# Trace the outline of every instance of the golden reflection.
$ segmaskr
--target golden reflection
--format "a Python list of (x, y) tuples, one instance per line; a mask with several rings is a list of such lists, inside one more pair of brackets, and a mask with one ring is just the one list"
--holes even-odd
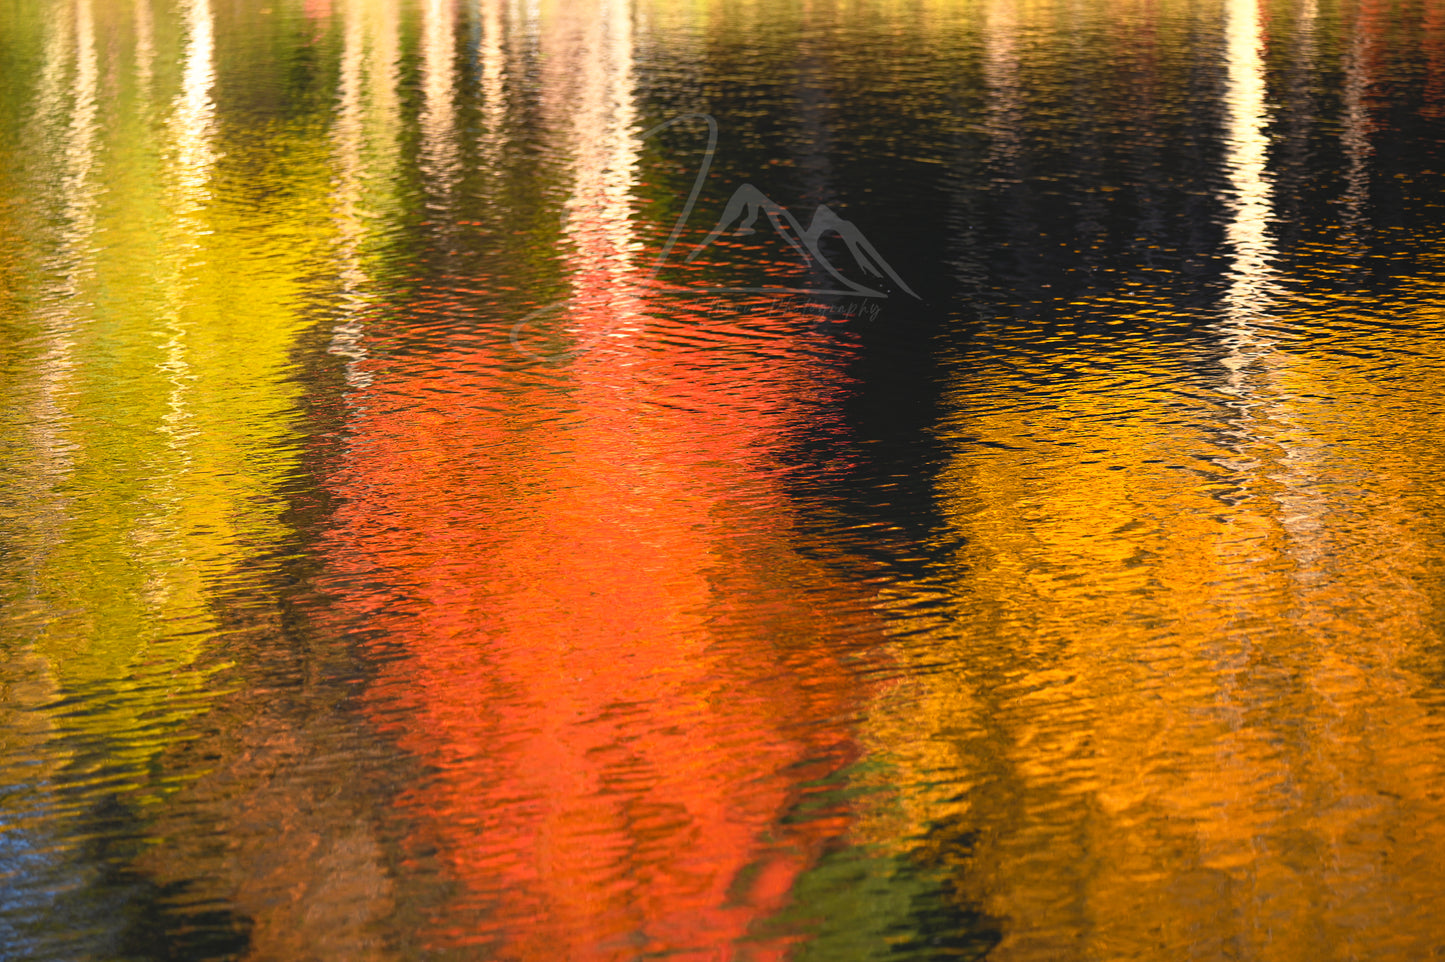
[[(961, 384), (952, 431), (1000, 447), (961, 446), (939, 487), (959, 555), (930, 582), (893, 597), (905, 661), (940, 676), (898, 686), (874, 714), (879, 753), (904, 771), (897, 810), (876, 813), (868, 837), (887, 847), (900, 837), (954, 868), (961, 899), (1003, 919), (1007, 936), (990, 958), (1421, 958), (1439, 944), (1437, 879), (1445, 861), (1445, 806), (1425, 788), (1441, 780), (1438, 676), (1423, 675), (1442, 639), (1429, 589), (1442, 565), (1420, 481), (1440, 471), (1432, 438), (1433, 376), (1441, 369), (1436, 316), (1410, 314), (1388, 335), (1360, 337), (1395, 301), (1284, 297), (1275, 283), (1261, 29), (1253, 4), (1230, 8), (1226, 172), (1231, 188), (1224, 383), (1141, 338), (1116, 348), (1123, 365), (1051, 342), (1049, 359)], [(1125, 328), (1173, 305), (1144, 297), (1114, 306)], [(1378, 381), (1390, 355), (1412, 357), (1409, 389), (1385, 389)], [(1304, 257), (1305, 266), (1350, 265), (1349, 237)], [(1312, 347), (1281, 326), (1280, 315), (1334, 335)], [(928, 840), (941, 825), (974, 843), (948, 848)], [(1403, 303), (1432, 303), (1434, 295), (1399, 291)], [(1299, 30), (1314, 30), (1314, 4), (1306, 4)]]
[[(1420, 536), (1429, 525), (1405, 504), (1409, 464), (1380, 458), (1364, 497), (1324, 495), (1338, 478), (1359, 481), (1361, 468), (1344, 455), (1361, 411), (1345, 427), (1319, 408), (1289, 421), (1261, 415), (1247, 451), (1227, 427), (1237, 415), (1225, 405), (1181, 419), (1175, 389), (1192, 378), (1176, 361), (1141, 344), (1133, 352), (1127, 380), (1081, 356), (1072, 360), (1072, 382), (1029, 391), (1058, 360), (973, 381), (967, 397), (1019, 397), (1015, 404), (955, 415), (951, 430), (1001, 447), (961, 446), (938, 488), (952, 536), (966, 547), (926, 585), (884, 596), (898, 621), (898, 656), (920, 672), (879, 704), (868, 727), (877, 756), (897, 771), (898, 808), (879, 812), (863, 836), (883, 847), (909, 846), (952, 867), (959, 896), (1002, 921), (1005, 937), (990, 959), (1223, 956), (1233, 946), (1257, 958), (1327, 957), (1345, 944), (1373, 958), (1411, 959), (1438, 935), (1428, 904), (1445, 861), (1445, 805), (1427, 789), (1445, 774), (1437, 728), (1409, 663), (1440, 640), (1422, 575), (1439, 556)], [(1293, 384), (1337, 382), (1343, 372), (1317, 360), (1292, 372)], [(937, 827), (976, 841), (971, 849), (929, 849)]]
[[(1443, 562), (1417, 482), (1434, 396), (1426, 381), (1405, 390), (1370, 389), (1367, 356), (1409, 351), (1419, 372), (1444, 370), (1445, 353), (1424, 331), (1377, 332), (1357, 343), (1303, 344), (1277, 318), (1302, 313), (1345, 333), (1388, 304), (1364, 299), (1288, 299), (1276, 283), (1261, 20), (1255, 0), (1232, 0), (1226, 9), (1226, 235), (1232, 248), (1220, 349), (1227, 374), (1142, 335), (1106, 351), (1055, 339), (1041, 356), (1009, 354), (957, 384), (946, 430), (957, 446), (936, 485), (952, 551), (928, 579), (884, 592), (907, 675), (874, 706), (867, 730), (872, 757), (885, 764), (894, 801), (867, 814), (860, 838), (948, 868), (958, 900), (1000, 920), (1004, 935), (989, 960), (1362, 957), (1405, 960), (1426, 956), (1439, 942), (1438, 881), (1445, 866), (1445, 800), (1431, 790), (1445, 775), (1435, 684), (1418, 672), (1442, 641), (1429, 586)], [(1170, 304), (1134, 294), (1111, 303), (1126, 332)], [(1345, 249), (1322, 249), (1311, 256), (1347, 264)]]

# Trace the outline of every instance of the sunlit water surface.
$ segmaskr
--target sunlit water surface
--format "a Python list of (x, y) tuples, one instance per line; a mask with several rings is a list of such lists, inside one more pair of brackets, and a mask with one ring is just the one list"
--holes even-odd
[(1440, 0), (848, 0), (668, 3), (661, 0), (0, 0), (0, 955), (3, 959), (502, 960), (1422, 960), (1445, 952), (1445, 218), (1445, 3)]

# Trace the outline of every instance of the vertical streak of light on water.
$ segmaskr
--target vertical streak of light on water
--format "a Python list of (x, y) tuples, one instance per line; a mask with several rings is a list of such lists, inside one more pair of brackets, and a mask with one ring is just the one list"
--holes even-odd
[[(1219, 388), (1228, 410), (1220, 465), (1236, 479), (1223, 541), (1215, 547), (1226, 567), (1248, 568), (1258, 563), (1259, 540), (1269, 521), (1256, 513), (1264, 507), (1254, 502), (1267, 467), (1259, 459), (1264, 429), (1262, 406), (1267, 404), (1264, 362), (1274, 343), (1262, 334), (1261, 323), (1272, 294), (1270, 272), (1274, 252), (1270, 229), (1273, 185), (1267, 170), (1266, 89), (1258, 0), (1229, 0), (1226, 10), (1226, 130), (1224, 160), (1229, 218), (1224, 235), (1231, 252), (1221, 325), (1223, 355), (1219, 362), (1228, 372)], [(1251, 687), (1246, 677), (1251, 643), (1246, 633), (1227, 623), (1204, 649), (1217, 682), (1217, 707), (1231, 735), (1218, 740), (1214, 748), (1222, 774), (1229, 782), (1247, 783), (1253, 762), (1246, 738)], [(1255, 800), (1247, 793), (1231, 795), (1220, 813), (1223, 824), (1247, 823)], [(1249, 834), (1231, 841), (1247, 850), (1245, 857), (1252, 860), (1259, 855), (1257, 838)]]
[(150, 89), (153, 79), (155, 54), (154, 43), (154, 19), (150, 0), (135, 0), (134, 11), (136, 38), (135, 54), (137, 86), (144, 101), (148, 104), (150, 97)]
[(991, 0), (986, 9), (984, 31), (983, 75), (988, 94), (988, 127), (990, 134), (992, 168), (1009, 167), (1017, 158), (1021, 149), (1019, 130), (1022, 117), (1022, 99), (1017, 42), (1018, 26), (1014, 0)]
[[(173, 230), (179, 248), (194, 255), (205, 227), (201, 214), (210, 199), (210, 179), (215, 161), (215, 103), (210, 95), (215, 81), (213, 16), (209, 0), (191, 0), (184, 6), (184, 20), (188, 37), (182, 63), (182, 86), (170, 124), (175, 154), (175, 169), (167, 205), (175, 219)], [(187, 386), (193, 378), (185, 353), (186, 332), (181, 317), (184, 308), (186, 276), (196, 265), (193, 257), (182, 257), (174, 267), (180, 275), (170, 280), (164, 329), (168, 336), (163, 346), (165, 357), (162, 365), (171, 384), (163, 426), (173, 448), (178, 448), (189, 431), (185, 397)]]
[(1235, 467), (1248, 472), (1257, 467), (1253, 461), (1259, 391), (1260, 360), (1269, 353), (1272, 343), (1261, 335), (1260, 319), (1270, 299), (1269, 273), (1273, 252), (1269, 226), (1272, 215), (1272, 184), (1266, 168), (1266, 81), (1260, 47), (1259, 0), (1229, 0), (1227, 8), (1226, 88), (1227, 124), (1224, 164), (1230, 191), (1227, 201), (1229, 216), (1225, 234), (1231, 253), (1222, 326), (1224, 355), (1219, 362), (1229, 371), (1221, 391), (1230, 397), (1229, 446), (1236, 460)]
[[(65, 844), (54, 820), (64, 804), (54, 793), (52, 780), (72, 754), (53, 740), (58, 732), (53, 712), (35, 709), (53, 700), (62, 687), (56, 660), (43, 644), (59, 618), (44, 600), (49, 588), (45, 568), (48, 557), (63, 549), (72, 500), (61, 490), (78, 470), (72, 405), (78, 359), (77, 341), (86, 313), (85, 281), (95, 270), (94, 237), (101, 186), (96, 175), (99, 71), (92, 0), (58, 4), (49, 23), (31, 127), (38, 154), (50, 161), (39, 196), (59, 196), (59, 228), (54, 247), (45, 258), (34, 368), (35, 380), (23, 428), (28, 448), (11, 469), (20, 475), (29, 461), (28, 496), (29, 555), (21, 563), (25, 581), (22, 606), (5, 612), (8, 630), (0, 653), (0, 749), (0, 830), (5, 836), (5, 897), (0, 899), (0, 937), (15, 939), (14, 914), (44, 916), (55, 896), (76, 884), (58, 853)], [(14, 633), (26, 607), (35, 612), (35, 621)], [(36, 890), (44, 891), (50, 905), (43, 909)]]
[[(98, 104), (97, 99), (98, 69), (91, 0), (75, 0), (73, 7), (74, 54), (73, 105), (64, 146), (64, 171), (61, 189), (65, 207), (59, 266), (63, 279), (58, 293), (69, 298), (81, 294), (80, 280), (91, 268), (90, 244), (96, 225), (96, 207), (99, 188), (95, 176)], [(73, 344), (68, 332), (57, 332), (43, 365), (47, 382), (63, 378), (62, 371), (71, 369)], [(71, 311), (67, 311), (67, 328), (77, 320)], [(53, 397), (55, 392), (47, 390), (46, 394)]]
[(522, 24), (522, 33), (528, 45), (534, 47), (538, 40), (541, 28), (541, 12), (539, 0), (513, 0), (513, 21)]
[[(165, 208), (170, 215), (167, 246), (175, 255), (162, 260), (162, 301), (157, 316), (162, 353), (156, 368), (167, 384), (164, 412), (157, 427), (172, 455), (168, 461), (157, 462), (148, 483), (148, 501), (157, 506), (140, 521), (149, 543), (170, 543), (173, 551), (186, 552), (188, 540), (176, 535), (186, 527), (182, 519), (185, 499), (179, 481), (190, 471), (194, 460), (192, 443), (198, 432), (186, 398), (196, 378), (187, 355), (188, 328), (186, 312), (195, 272), (202, 264), (201, 239), (207, 232), (204, 211), (210, 199), (210, 180), (215, 159), (215, 105), (211, 95), (214, 82), (214, 23), (209, 0), (190, 0), (182, 6), (186, 42), (181, 61), (181, 85), (167, 122), (169, 170), (165, 171)], [(149, 565), (145, 599), (156, 612), (180, 586), (174, 580), (194, 578), (198, 573), (195, 565)], [(149, 73), (149, 35), (149, 9), (141, 10), (137, 7), (137, 76)], [(140, 84), (140, 113), (147, 116), (152, 109), (149, 84)]]
[[(1276, 339), (1262, 334), (1266, 311), (1277, 297), (1274, 266), (1275, 248), (1270, 226), (1274, 216), (1273, 185), (1266, 166), (1268, 146), (1265, 67), (1261, 54), (1262, 32), (1256, 0), (1232, 0), (1229, 10), (1227, 99), (1229, 107), (1229, 132), (1226, 144), (1226, 172), (1232, 191), (1226, 238), (1232, 249), (1228, 289), (1224, 301), (1224, 365), (1229, 372), (1223, 389), (1235, 414), (1230, 423), (1236, 467), (1253, 472), (1246, 483), (1273, 482), (1273, 493), (1298, 571), (1310, 566), (1297, 564), (1313, 551), (1313, 532), (1319, 525), (1319, 506), (1308, 492), (1314, 458), (1299, 441), (1299, 426), (1290, 402), (1270, 385), (1289, 364), (1289, 356), (1276, 350)], [(1317, 0), (1303, 0), (1297, 27), (1301, 51), (1309, 59), (1313, 51)], [(1256, 476), (1260, 465), (1256, 459), (1261, 442), (1274, 449), (1270, 477)]]
[(365, 47), (364, 25), (355, 0), (343, 5), (344, 28), (339, 81), (339, 104), (332, 134), (334, 163), (337, 169), (332, 196), (332, 207), (338, 241), (342, 295), (341, 311), (344, 319), (334, 327), (328, 353), (346, 358), (345, 367), (347, 381), (354, 387), (364, 387), (370, 380), (370, 375), (357, 369), (357, 363), (367, 355), (360, 342), (363, 327), (360, 318), (365, 301), (357, 291), (367, 280), (360, 264), (359, 252), (364, 226), (359, 210), (362, 178), (363, 106), (362, 88)]
[[(82, 280), (93, 268), (91, 241), (95, 228), (99, 186), (95, 177), (98, 69), (91, 0), (77, 0), (59, 7), (48, 37), (34, 114), (39, 138), (47, 138), (63, 127), (59, 164), (62, 225), (57, 249), (47, 260), (49, 282), (43, 316), (42, 350), (36, 362), (37, 386), (29, 428), (44, 509), (35, 512), (40, 549), (33, 561), (38, 565), (44, 552), (58, 544), (65, 511), (65, 498), (56, 493), (60, 483), (74, 471), (73, 442), (67, 437), (65, 399), (71, 387), (75, 365), (75, 336), (82, 304)], [(68, 118), (66, 107), (67, 80), (71, 99)]]
[(1218, 362), (1229, 371), (1220, 389), (1231, 412), (1228, 422), (1228, 468), (1244, 472), (1236, 498), (1245, 499), (1256, 480), (1261, 407), (1268, 400), (1261, 394), (1265, 358), (1272, 353), (1274, 342), (1264, 334), (1264, 316), (1273, 295), (1272, 181), (1267, 170), (1267, 119), (1265, 66), (1262, 57), (1258, 0), (1229, 0), (1227, 8), (1225, 177), (1230, 189), (1225, 202), (1229, 217), (1224, 236), (1231, 253), (1221, 325), (1223, 355)]
[[(575, 297), (587, 302), (598, 298), (606, 308), (576, 312), (584, 328), (573, 327), (571, 335), (585, 341), (638, 333), (636, 268), (633, 262), (634, 235), (629, 214), (639, 156), (633, 83), (633, 41), (628, 0), (605, 0), (602, 15), (584, 17), (584, 61), (579, 65), (550, 55), (546, 61), (549, 76), (543, 86), (544, 105), (555, 115), (570, 113), (570, 135), (574, 160), (573, 186), (566, 203), (566, 234), (572, 246), (570, 269)], [(559, 17), (548, 23), (551, 43), (564, 50), (557, 31), (577, 29), (571, 18)], [(572, 85), (561, 72), (576, 73), (577, 95), (561, 100)]]
[(456, 138), (455, 71), (456, 15), (452, 0), (427, 0), (423, 9), (423, 69), (420, 166), (431, 195), (429, 205), (442, 212), (450, 209), (453, 193), (462, 171)]
[(1345, 235), (1360, 245), (1360, 234), (1366, 222), (1366, 207), (1370, 183), (1369, 164), (1373, 151), (1370, 139), (1370, 121), (1367, 98), (1371, 83), (1370, 64), (1374, 55), (1371, 22), (1374, 14), (1366, 1), (1358, 6), (1353, 33), (1344, 66), (1345, 80), (1343, 92), (1344, 109), (1342, 141), (1347, 162), (1345, 174), (1344, 219)]
[(1272, 216), (1272, 184), (1266, 168), (1267, 138), (1263, 129), (1267, 120), (1264, 64), (1261, 56), (1258, 0), (1228, 0), (1226, 101), (1229, 112), (1224, 171), (1231, 188), (1226, 239), (1232, 251), (1228, 288), (1224, 304), (1227, 354), (1221, 363), (1230, 370), (1229, 387), (1237, 395), (1249, 392), (1247, 368), (1267, 352), (1270, 344), (1260, 336), (1257, 319), (1270, 300), (1273, 245), (1269, 227)]
[(500, 168), (505, 137), (506, 105), (505, 101), (507, 74), (504, 41), (504, 0), (480, 0), (482, 28), (480, 67), (480, 84), (482, 104), (482, 128), (479, 144), (480, 159), (487, 176), (487, 183), (493, 183)]
[[(1024, 83), (1021, 74), (1019, 12), (1015, 0), (990, 0), (984, 5), (982, 32), (982, 67), (988, 148), (985, 163), (992, 192), (1014, 196), (1006, 237), (1013, 243), (1030, 243), (1038, 228), (1025, 204), (1018, 203), (1025, 143), (1024, 137), (1026, 104)], [(985, 318), (985, 329), (992, 325), (991, 319)]]
[(95, 189), (93, 185), (97, 136), (98, 92), (98, 68), (92, 5), (91, 0), (75, 0), (76, 58), (74, 88), (74, 108), (66, 150), (67, 165), (63, 191), (67, 200), (68, 226), (66, 233), (66, 247), (70, 253), (77, 254), (88, 243), (95, 228)]
[[(157, 314), (162, 354), (155, 367), (166, 384), (165, 407), (158, 426), (171, 457), (153, 462), (146, 500), (155, 507), (140, 518), (137, 533), (142, 543), (168, 545), (171, 555), (163, 563), (146, 565), (145, 599), (152, 611), (160, 612), (174, 594), (192, 594), (198, 589), (199, 565), (174, 563), (200, 544), (181, 535), (187, 530), (185, 480), (194, 466), (199, 429), (188, 398), (198, 377), (188, 356), (193, 319), (187, 316), (197, 272), (204, 267), (203, 238), (209, 233), (206, 214), (215, 162), (216, 106), (211, 94), (215, 83), (214, 15), (209, 0), (189, 0), (181, 6), (186, 43), (181, 58), (181, 85), (167, 122), (166, 166), (163, 174), (165, 209), (169, 216), (166, 248), (172, 255), (161, 259), (161, 300)], [(148, 25), (137, 28), (139, 60), (150, 41)], [(140, 86), (142, 117), (152, 111), (149, 85)], [(137, 62), (137, 73), (151, 69)]]
[[(341, 320), (334, 327), (328, 353), (345, 359), (345, 377), (350, 388), (359, 392), (370, 385), (374, 376), (361, 365), (368, 353), (363, 343), (364, 327), (362, 318), (374, 300), (369, 289), (372, 281), (366, 262), (365, 248), (373, 231), (372, 216), (378, 213), (367, 204), (367, 192), (374, 165), (390, 169), (395, 156), (399, 103), (396, 91), (399, 16), (394, 3), (375, 4), (362, 0), (347, 0), (343, 8), (345, 24), (339, 81), (339, 102), (331, 136), (336, 174), (331, 199), (339, 264)], [(367, 134), (374, 130), (376, 143)]]
[[(81, 323), (83, 280), (93, 269), (92, 243), (99, 189), (95, 176), (98, 68), (91, 0), (58, 5), (49, 23), (30, 130), (39, 154), (51, 160), (57, 178), (37, 193), (60, 197), (58, 244), (45, 256), (34, 364), (35, 378), (23, 419), (24, 455), (9, 467), (21, 480), (29, 509), (26, 513), (28, 555), (17, 566), (23, 573), (16, 610), (5, 612), (14, 640), (27, 642), (1, 648), (0, 684), (8, 689), (0, 700), (0, 721), (7, 727), (0, 767), (8, 770), (13, 760), (45, 759), (19, 778), (0, 783), (0, 829), (8, 829), (12, 851), (25, 847), (25, 830), (16, 826), (15, 813), (54, 804), (44, 787), (61, 763), (59, 751), (39, 748), (53, 737), (56, 727), (50, 713), (28, 710), (53, 698), (60, 684), (54, 664), (38, 644), (56, 618), (44, 603), (46, 559), (63, 544), (70, 498), (61, 489), (77, 470), (70, 409), (77, 361), (76, 335)], [(25, 905), (26, 887), (22, 881), (8, 907)], [(36, 620), (14, 633), (31, 611)], [(13, 704), (22, 707), (21, 718), (6, 710)], [(0, 935), (10, 932), (0, 917)]]
[[(804, 25), (795, 59), (798, 67), (797, 84), (798, 110), (803, 136), (795, 155), (805, 199), (816, 204), (836, 202), (837, 198), (831, 195), (831, 184), (834, 179), (830, 158), (833, 152), (826, 106), (837, 102), (836, 91), (828, 89), (833, 78), (828, 68), (818, 21), (822, 19), (810, 10), (805, 10)], [(817, 276), (823, 273), (819, 265), (810, 262), (809, 269)], [(827, 281), (823, 279), (819, 286), (827, 286)]]
[(213, 18), (209, 0), (190, 0), (185, 5), (184, 19), (188, 35), (187, 47), (183, 57), (182, 89), (177, 104), (174, 129), (179, 149), (178, 167), (188, 212), (208, 198), (208, 180), (216, 156), (211, 142), (215, 115), (215, 105), (210, 93), (215, 80), (213, 57), (214, 53)]
[[(1318, 534), (1324, 528), (1323, 509), (1318, 498), (1310, 492), (1311, 484), (1318, 473), (1318, 456), (1302, 440), (1305, 434), (1288, 400), (1280, 400), (1271, 405), (1271, 414), (1294, 438), (1281, 440), (1280, 470), (1277, 478), (1283, 485), (1277, 496), (1281, 512), (1281, 523), (1290, 543), (1289, 548), (1295, 562), (1294, 578), (1298, 581), (1311, 580), (1318, 572), (1318, 561), (1322, 551)], [(1299, 14), (1297, 47), (1307, 69), (1312, 71), (1315, 55), (1318, 0), (1303, 0)], [(1272, 359), (1276, 367), (1286, 367), (1286, 355), (1277, 352)]]

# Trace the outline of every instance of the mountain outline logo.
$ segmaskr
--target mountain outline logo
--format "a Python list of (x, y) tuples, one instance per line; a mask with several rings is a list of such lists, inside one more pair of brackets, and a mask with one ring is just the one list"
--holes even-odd
[(822, 238), (831, 233), (841, 237), (858, 268), (870, 278), (887, 279), (915, 298), (919, 297), (893, 269), (855, 224), (840, 216), (825, 204), (817, 207), (806, 230), (791, 211), (773, 201), (752, 184), (743, 184), (734, 191), (717, 224), (704, 240), (695, 247), (685, 260), (691, 262), (717, 241), (735, 223), (734, 235), (756, 234), (755, 224), (760, 215), (766, 215), (775, 230), (802, 258), (806, 266), (819, 266), (846, 289), (758, 287), (742, 288), (700, 288), (705, 292), (794, 293), (831, 294), (886, 298), (886, 293), (854, 281), (840, 272), (820, 248)]
[[(801, 295), (847, 295), (886, 299), (889, 294), (846, 277), (821, 249), (822, 239), (834, 233), (842, 240), (858, 269), (869, 278), (888, 279), (914, 298), (922, 300), (892, 268), (857, 226), (825, 205), (818, 205), (807, 228), (785, 207), (776, 203), (751, 184), (743, 184), (733, 192), (716, 226), (685, 260), (690, 262), (715, 243), (735, 223), (734, 234), (754, 233), (759, 215), (766, 215), (775, 230), (802, 258), (807, 267), (819, 267), (841, 285), (837, 288), (789, 287), (703, 287), (681, 286), (672, 289), (672, 293), (767, 293)], [(685, 204), (643, 283), (652, 284), (687, 226), (708, 175), (719, 139), (719, 127), (714, 116), (704, 113), (682, 113), (647, 130), (638, 139), (643, 142), (684, 121), (704, 121), (709, 139)], [(559, 363), (590, 349), (599, 338), (564, 351), (545, 355), (529, 350), (522, 342), (522, 333), (529, 323), (572, 305), (573, 297), (564, 298), (533, 310), (514, 324), (508, 337), (515, 351), (548, 363)]]

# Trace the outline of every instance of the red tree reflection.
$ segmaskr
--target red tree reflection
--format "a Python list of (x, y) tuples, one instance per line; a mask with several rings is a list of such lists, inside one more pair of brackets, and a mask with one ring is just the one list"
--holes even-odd
[(782, 943), (735, 947), (755, 920), (772, 912), (819, 846), (842, 827), (835, 816), (782, 825), (809, 783), (837, 768), (852, 751), (839, 723), (852, 712), (843, 667), (821, 639), (864, 626), (822, 571), (793, 552), (777, 446), (808, 403), (820, 373), (784, 328), (801, 326), (798, 318), (719, 318), (678, 314), (628, 335), (618, 333), (618, 317), (648, 307), (639, 296), (602, 304), (584, 294), (573, 318), (581, 333), (614, 335), (563, 370), (506, 371), (505, 348), (447, 353), (379, 375), (354, 439), (336, 557), (348, 581), (347, 604), (369, 611), (393, 654), (372, 692), (375, 714), (436, 773), (404, 800), (417, 824), (416, 850), (436, 848), (465, 889), (435, 932), (440, 943), (498, 942), (505, 958), (604, 959), (661, 951), (686, 958), (776, 957)]
[[(387, 659), (369, 694), (373, 715), (433, 772), (402, 800), (416, 858), (435, 851), (455, 889), (434, 915), (428, 940), (438, 946), (487, 945), (502, 959), (591, 960), (662, 954), (681, 959), (777, 958), (788, 940), (762, 938), (754, 923), (776, 911), (798, 874), (843, 826), (808, 789), (850, 758), (848, 673), (829, 639), (862, 635), (867, 610), (794, 549), (782, 451), (790, 436), (825, 413), (838, 379), (804, 317), (692, 306), (657, 293), (632, 227), (640, 147), (632, 104), (630, 19), (600, 8), (557, 10), (543, 28), (542, 99), (572, 175), (560, 247), (573, 298), (526, 332), (540, 350), (548, 334), (592, 348), (563, 364), (532, 363), (503, 338), (508, 321), (471, 340), (447, 327), (468, 308), (466, 295), (416, 299), (406, 307), (405, 338), (427, 349), (371, 368), (337, 489), (342, 498), (333, 556), (346, 609), (363, 613), (383, 637)], [(508, 76), (507, 33), (483, 43), (482, 78)]]

